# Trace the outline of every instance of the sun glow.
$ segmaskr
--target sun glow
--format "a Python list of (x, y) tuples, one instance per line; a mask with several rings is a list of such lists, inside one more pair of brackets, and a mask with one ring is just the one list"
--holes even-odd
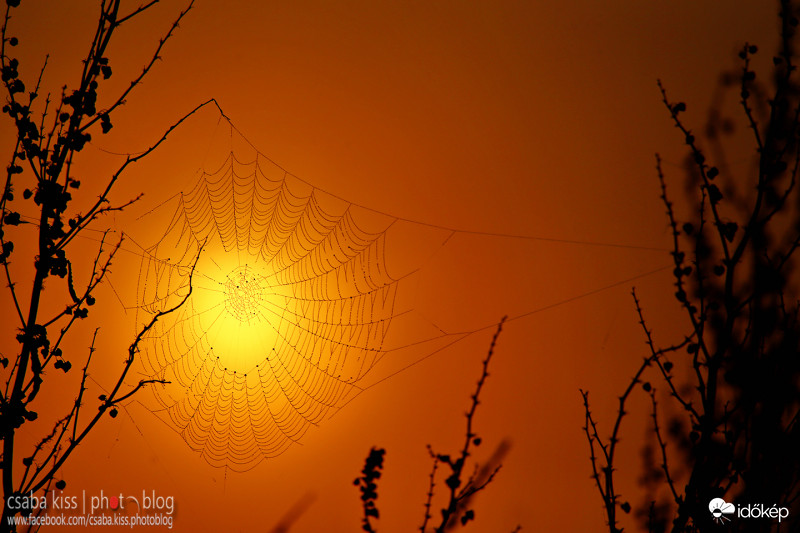
[(254, 371), (262, 360), (277, 348), (286, 329), (282, 324), (284, 320), (283, 314), (288, 303), (286, 297), (277, 293), (258, 265), (245, 265), (234, 268), (226, 274), (219, 272), (197, 276), (194, 289), (198, 295), (193, 300), (199, 330), (207, 338), (209, 353), (223, 370), (244, 374)]

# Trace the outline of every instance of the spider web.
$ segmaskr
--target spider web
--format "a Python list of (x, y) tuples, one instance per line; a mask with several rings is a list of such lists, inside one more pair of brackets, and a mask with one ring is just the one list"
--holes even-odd
[[(155, 241), (142, 246), (126, 227), (123, 233), (138, 250), (129, 250), (140, 262), (132, 266), (136, 289), (135, 322), (140, 327), (158, 313), (187, 300), (177, 311), (162, 316), (143, 338), (137, 358), (140, 379), (153, 382), (147, 389), (150, 399), (136, 398), (177, 433), (212, 466), (245, 472), (267, 458), (277, 456), (364, 391), (478, 332), (497, 327), (495, 321), (454, 331), (442, 328), (416, 308), (412, 291), (398, 289), (401, 282), (419, 270), (456, 235), (626, 249), (635, 252), (664, 252), (655, 247), (464, 230), (395, 216), (346, 201), (291, 174), (261, 153), (229, 120), (230, 141), (214, 170), (201, 170), (191, 186), (139, 217), (147, 222), (146, 234), (161, 236)], [(517, 320), (665, 270), (664, 265), (508, 317), (508, 321)], [(383, 358), (407, 349), (417, 350), (410, 362), (402, 357)], [(245, 150), (233, 149), (234, 139), (244, 141)], [(238, 155), (252, 152), (250, 160)], [(401, 331), (388, 341), (391, 331)], [(381, 372), (373, 372), (381, 361)]]
[(202, 172), (193, 188), (180, 196), (160, 240), (143, 249), (137, 289), (137, 323), (176, 304), (189, 293), (192, 265), (198, 261), (191, 279), (191, 293), (182, 308), (161, 318), (141, 342), (142, 379), (164, 381), (150, 386), (158, 414), (211, 465), (245, 471), (267, 458), (277, 456), (361, 390), (358, 383), (382, 357), (385, 338), (393, 318), (398, 279), (386, 271), (386, 234), (396, 219), (365, 210), (310, 186), (259, 155), (250, 161), (241, 161), (231, 152), (224, 163), (212, 172)]

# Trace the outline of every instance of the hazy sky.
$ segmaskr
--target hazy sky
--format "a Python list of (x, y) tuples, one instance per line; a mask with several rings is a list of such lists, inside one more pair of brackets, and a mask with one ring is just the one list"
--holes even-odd
[[(668, 342), (682, 331), (671, 302), (669, 268), (667, 251), (669, 241), (654, 170), (654, 152), (661, 152), (675, 197), (681, 194), (681, 141), (660, 101), (656, 80), (660, 77), (673, 99), (688, 102), (687, 120), (699, 131), (721, 70), (735, 67), (735, 52), (746, 41), (773, 49), (776, 6), (767, 3), (702, 0), (637, 2), (572, 0), (567, 2), (262, 2), (197, 2), (161, 55), (162, 59), (114, 117), (112, 134), (95, 137), (83, 163), (88, 182), (115, 158), (100, 150), (131, 154), (145, 149), (165, 128), (197, 104), (213, 97), (254, 146), (293, 174), (344, 199), (397, 217), (460, 230), (539, 237), (524, 239), (457, 233), (443, 246), (428, 249), (424, 235), (397, 243), (397, 255), (417, 260), (420, 270), (403, 289), (403, 300), (419, 321), (393, 333), (398, 344), (435, 326), (447, 332), (472, 331), (513, 316), (500, 339), (475, 423), (484, 443), (474, 457), (484, 461), (504, 438), (512, 447), (496, 480), (477, 498), (472, 532), (510, 531), (519, 523), (528, 531), (600, 531), (605, 524), (600, 501), (591, 481), (579, 388), (590, 389), (596, 416), (608, 430), (618, 396), (645, 350), (629, 291), (635, 284), (658, 341)], [(136, 402), (114, 420), (106, 420), (63, 471), (70, 491), (137, 493), (146, 490), (175, 496), (177, 531), (270, 529), (296, 503), (310, 494), (315, 497), (292, 531), (354, 531), (360, 528), (359, 494), (352, 485), (371, 446), (387, 448), (384, 476), (378, 484), (381, 532), (412, 531), (421, 521), (430, 465), (425, 445), (453, 454), (462, 443), (465, 410), (492, 333), (489, 327), (436, 354), (427, 346), (391, 354), (375, 370), (378, 378), (423, 358), (422, 362), (370, 388), (285, 453), (241, 474), (211, 468), (161, 421)], [(30, 2), (24, 2), (10, 33), (18, 36), (22, 75), (30, 80), (50, 52), (44, 84), (56, 93), (62, 84), (74, 84), (92, 32), (95, 9), (86, 2)], [(116, 228), (196, 182), (198, 169), (213, 168), (230, 129), (208, 108), (186, 123), (173, 138), (120, 182), (113, 197), (121, 201), (143, 190), (144, 200)], [(140, 69), (184, 2), (166, 1), (122, 29), (109, 55), (114, 75), (101, 89), (120, 90)], [(135, 324), (108, 288), (101, 295), (107, 320), (102, 341), (106, 354), (94, 377), (99, 381), (119, 367)], [(647, 412), (633, 408), (621, 452), (630, 457), (620, 485), (623, 496), (636, 505), (644, 503), (635, 483)], [(124, 305), (135, 305), (135, 286), (121, 276), (111, 278)], [(155, 224), (135, 237), (155, 241), (162, 226)], [(762, 53), (756, 66), (769, 62), (769, 53)], [(0, 137), (7, 140), (10, 130), (5, 122)], [(746, 156), (731, 161), (746, 168)]]

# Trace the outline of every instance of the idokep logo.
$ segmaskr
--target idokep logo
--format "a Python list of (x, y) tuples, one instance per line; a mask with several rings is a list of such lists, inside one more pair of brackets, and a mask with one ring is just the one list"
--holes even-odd
[(709, 509), (715, 522), (720, 524), (731, 520), (726, 515), (734, 514), (736, 509), (734, 504), (728, 503), (722, 498), (713, 498), (709, 504)]
[(779, 523), (789, 516), (789, 509), (785, 507), (778, 507), (777, 505), (767, 506), (763, 504), (755, 504), (739, 505), (738, 509), (734, 504), (726, 502), (723, 498), (714, 498), (709, 503), (709, 509), (715, 522), (721, 524), (732, 520), (727, 515), (734, 515), (738, 518), (745, 519), (777, 519)]

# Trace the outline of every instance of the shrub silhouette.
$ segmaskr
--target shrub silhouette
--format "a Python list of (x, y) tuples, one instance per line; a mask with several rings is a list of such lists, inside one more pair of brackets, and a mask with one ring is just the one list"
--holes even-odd
[[(649, 351), (619, 399), (619, 406), (610, 437), (603, 437), (589, 406), (588, 393), (582, 390), (593, 479), (604, 503), (609, 532), (621, 532), (618, 509), (629, 514), (632, 504), (618, 493), (614, 483), (616, 452), (627, 402), (639, 398), (641, 388), (650, 399), (653, 443), (645, 448), (646, 470), (642, 480), (650, 499), (638, 513), (645, 531), (714, 531), (715, 523), (726, 522), (726, 531), (796, 531), (800, 525), (800, 421), (800, 325), (795, 252), (800, 244), (800, 194), (796, 185), (800, 155), (800, 100), (795, 48), (798, 9), (789, 0), (780, 1), (780, 49), (772, 60), (771, 83), (762, 83), (750, 63), (759, 48), (747, 43), (740, 49), (737, 72), (722, 76), (721, 96), (733, 91), (738, 95), (738, 112), (754, 152), (755, 163), (750, 177), (738, 178), (725, 162), (726, 147), (735, 139), (722, 102), (711, 109), (703, 141), (688, 125), (688, 105), (671, 100), (659, 81), (664, 104), (687, 149), (686, 206), (690, 214), (684, 221), (677, 218), (659, 159), (656, 155), (657, 174), (672, 238), (674, 297), (684, 316), (685, 337), (666, 347), (656, 344), (635, 291), (633, 299)], [(714, 513), (716, 497), (737, 507), (754, 504), (787, 509), (788, 518), (742, 519), (720, 511)]]
[[(192, 2), (179, 13), (139, 74), (118, 94), (109, 99), (101, 98), (103, 83), (113, 75), (112, 61), (106, 53), (117, 29), (158, 3), (152, 0), (127, 13), (120, 13), (120, 0), (100, 1), (100, 12), (90, 49), (83, 61), (77, 86), (69, 91), (66, 84), (57, 98), (40, 94), (44, 65), (35, 84), (24, 81), (14, 51), (22, 40), (13, 34), (12, 14), (21, 1), (8, 0), (1, 31), (0, 58), (6, 102), (1, 111), (15, 133), (0, 202), (0, 264), (13, 307), (3, 327), (18, 329), (16, 355), (0, 355), (6, 387), (0, 391), (0, 432), (2, 436), (2, 488), (4, 506), (0, 531), (16, 531), (10, 517), (33, 512), (24, 505), (9, 508), (8, 498), (65, 489), (66, 481), (57, 477), (62, 466), (104, 415), (117, 417), (119, 404), (154, 380), (141, 380), (131, 387), (124, 384), (142, 338), (161, 317), (178, 309), (191, 293), (191, 289), (176, 306), (163, 308), (141, 327), (127, 349), (119, 353), (125, 364), (116, 379), (104, 384), (110, 392), (96, 399), (85, 397), (86, 383), (99, 329), (95, 329), (88, 353), (72, 353), (63, 343), (76, 322), (89, 319), (91, 307), (96, 303), (95, 290), (105, 280), (122, 240), (110, 244), (108, 230), (103, 234), (95, 258), (80, 257), (71, 244), (105, 214), (124, 209), (139, 198), (121, 205), (112, 205), (107, 198), (118, 179), (131, 165), (152, 153), (176, 127), (211, 100), (195, 108), (174, 124), (143, 153), (128, 156), (109, 179), (76, 178), (72, 169), (92, 135), (109, 133), (113, 126), (112, 117), (154, 66), (164, 46), (192, 6)], [(58, 382), (59, 373), (80, 372), (79, 386), (72, 396), (67, 394), (61, 407), (67, 411), (32, 449), (20, 450), (14, 438), (38, 417), (36, 399), (43, 388)], [(35, 259), (28, 264), (13, 244), (25, 241), (36, 243)], [(82, 215), (72, 205), (79, 195), (98, 198)], [(25, 299), (17, 284), (31, 290), (29, 299)], [(53, 316), (43, 316), (52, 309), (62, 309)], [(32, 218), (21, 213), (36, 213)]]
[[(470, 407), (466, 414), (466, 424), (463, 447), (454, 455), (436, 453), (429, 445), (428, 450), (432, 460), (432, 469), (425, 504), (425, 511), (419, 531), (423, 533), (429, 532), (440, 533), (453, 530), (460, 526), (465, 526), (475, 518), (475, 511), (469, 506), (476, 494), (483, 490), (491, 483), (501, 467), (500, 462), (510, 447), (508, 441), (502, 441), (491, 458), (482, 467), (475, 463), (472, 473), (466, 477), (465, 472), (472, 448), (482, 445), (482, 440), (473, 429), (474, 417), (480, 402), (479, 397), (486, 380), (489, 376), (488, 367), (495, 350), (496, 344), (506, 318), (503, 317), (493, 337), (487, 354), (482, 363), (482, 371), (471, 399)], [(379, 513), (376, 502), (378, 497), (377, 482), (380, 478), (383, 467), (385, 450), (372, 447), (366, 459), (361, 478), (357, 478), (353, 483), (360, 488), (363, 513), (362, 530), (369, 533), (377, 533), (370, 518), (379, 519)], [(437, 474), (440, 464), (446, 466), (449, 471), (445, 480), (445, 492), (446, 502), (437, 515), (432, 514)], [(518, 525), (511, 533), (519, 532), (522, 527)], [(428, 528), (430, 522), (432, 529)]]

